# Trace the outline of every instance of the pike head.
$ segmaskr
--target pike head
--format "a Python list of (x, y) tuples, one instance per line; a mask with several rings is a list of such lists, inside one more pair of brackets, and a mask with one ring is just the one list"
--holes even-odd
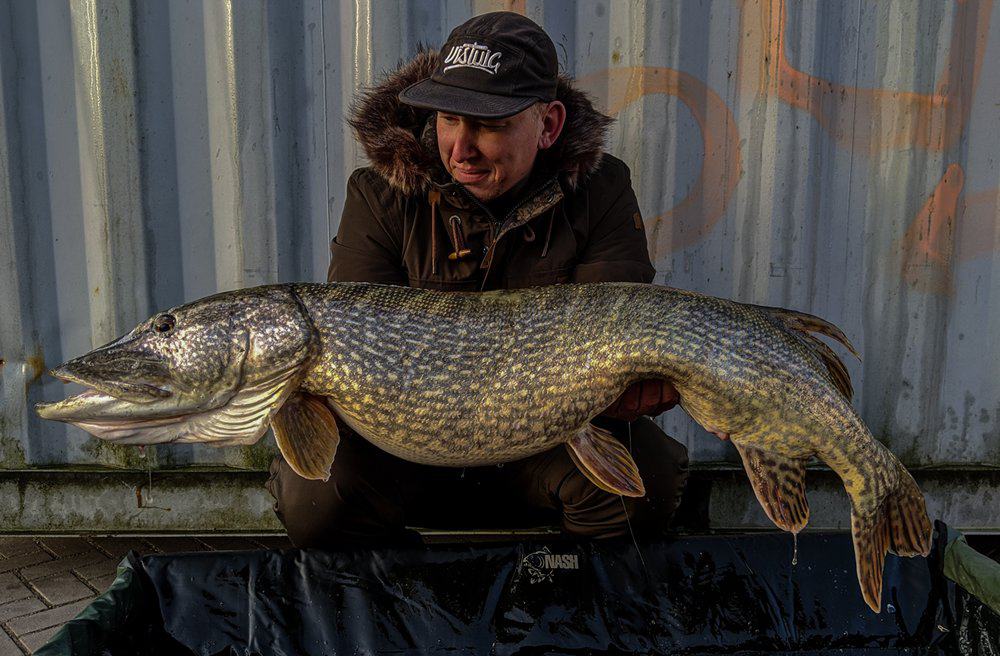
[(309, 360), (317, 340), (307, 311), (289, 286), (267, 286), (219, 294), (157, 314), (119, 339), (55, 368), (50, 374), (64, 381), (82, 384), (90, 389), (59, 402), (39, 404), (35, 409), (42, 418), (73, 424), (97, 437), (123, 444), (144, 445), (170, 442), (207, 443), (217, 446), (255, 443), (266, 431), (273, 415), (298, 384), (303, 365)]

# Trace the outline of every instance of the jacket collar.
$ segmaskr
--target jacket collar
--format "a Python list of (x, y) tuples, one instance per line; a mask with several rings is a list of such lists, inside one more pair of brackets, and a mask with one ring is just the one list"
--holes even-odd
[[(377, 85), (361, 94), (350, 109), (349, 122), (375, 170), (393, 187), (407, 194), (425, 193), (434, 186), (440, 187), (449, 185), (450, 179), (439, 159), (432, 111), (410, 107), (397, 100), (399, 92), (411, 84), (429, 77), (438, 65), (439, 52), (431, 50), (422, 50), (410, 61), (388, 75)], [(550, 148), (539, 153), (537, 165), (545, 178), (560, 178), (573, 189), (596, 170), (601, 160), (605, 134), (612, 120), (595, 109), (587, 95), (574, 87), (569, 77), (559, 76), (557, 96), (567, 107), (567, 120), (559, 140)], [(529, 218), (538, 214), (531, 211)]]

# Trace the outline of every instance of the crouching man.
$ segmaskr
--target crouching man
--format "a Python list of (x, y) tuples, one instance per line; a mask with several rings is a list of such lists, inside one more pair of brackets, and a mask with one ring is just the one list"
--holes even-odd
[[(654, 276), (638, 205), (626, 165), (601, 150), (610, 119), (598, 112), (569, 79), (559, 76), (555, 46), (540, 26), (518, 14), (498, 12), (475, 17), (454, 30), (440, 53), (423, 52), (364, 95), (353, 111), (351, 123), (372, 164), (351, 175), (339, 231), (331, 246), (330, 281), (363, 281), (446, 290), (476, 291), (604, 281), (651, 282)], [(569, 535), (599, 538), (664, 531), (676, 509), (687, 477), (687, 451), (644, 415), (658, 415), (678, 402), (676, 389), (662, 381), (643, 381), (632, 386), (596, 421), (629, 447), (647, 489), (644, 499), (623, 498), (595, 487), (576, 467), (563, 447), (506, 465), (458, 469), (408, 463), (376, 448), (339, 421), (341, 440), (329, 482), (299, 478), (278, 455), (272, 464), (268, 488), (276, 499), (275, 510), (297, 547), (321, 547), (415, 539), (405, 527), (468, 528), (522, 527), (555, 522)]]

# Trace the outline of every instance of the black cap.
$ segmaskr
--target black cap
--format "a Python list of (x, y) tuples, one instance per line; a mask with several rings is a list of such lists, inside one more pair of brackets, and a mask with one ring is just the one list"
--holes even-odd
[(548, 35), (535, 23), (522, 15), (510, 12), (493, 12), (474, 17), (453, 30), (441, 52), (441, 61), (431, 77), (409, 86), (398, 95), (401, 102), (417, 107), (479, 118), (504, 118), (515, 114), (539, 101), (555, 101), (558, 75), (558, 63), (555, 47)]

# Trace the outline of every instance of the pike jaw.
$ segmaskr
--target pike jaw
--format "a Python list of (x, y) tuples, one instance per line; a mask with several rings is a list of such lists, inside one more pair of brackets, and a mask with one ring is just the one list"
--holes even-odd
[(35, 409), (42, 418), (70, 423), (99, 438), (123, 444), (144, 445), (170, 442), (211, 444), (215, 446), (255, 443), (266, 431), (273, 415), (296, 386), (303, 363), (308, 359), (314, 341), (312, 328), (300, 302), (288, 286), (274, 286), (224, 293), (157, 314), (117, 340), (66, 363), (51, 372), (55, 378), (88, 386), (89, 390), (59, 402), (38, 404)]

